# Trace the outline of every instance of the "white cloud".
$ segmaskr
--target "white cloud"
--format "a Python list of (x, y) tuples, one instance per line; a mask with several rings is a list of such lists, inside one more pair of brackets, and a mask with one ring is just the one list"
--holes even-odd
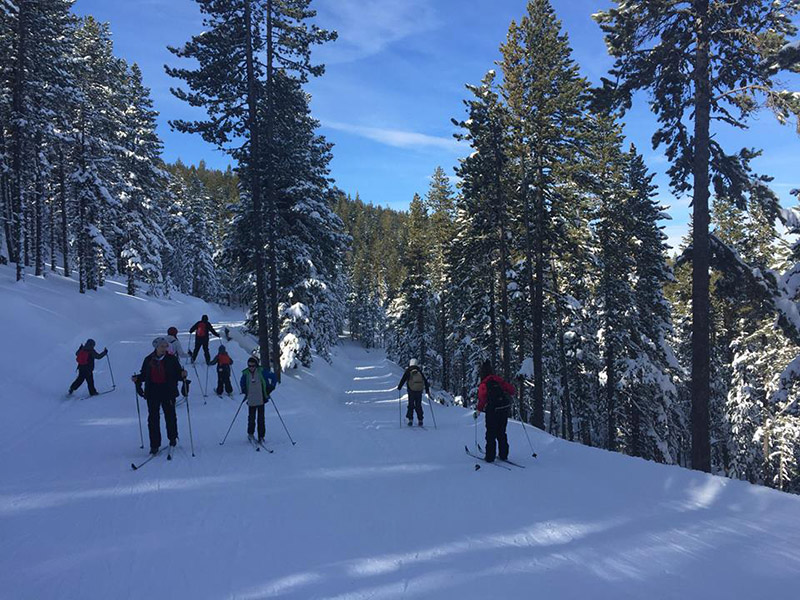
[(315, 51), (315, 59), (327, 64), (350, 62), (378, 53), (391, 44), (411, 35), (435, 29), (441, 24), (431, 3), (427, 0), (328, 0), (316, 4), (318, 14), (317, 23), (323, 28), (336, 30), (339, 35), (338, 40), (332, 44), (327, 44)]
[(334, 121), (323, 120), (322, 123), (324, 127), (353, 134), (393, 147), (413, 149), (417, 150), (428, 148), (434, 148), (440, 150), (444, 150), (456, 153), (464, 151), (464, 146), (454, 138), (438, 137), (416, 132), (356, 125)]

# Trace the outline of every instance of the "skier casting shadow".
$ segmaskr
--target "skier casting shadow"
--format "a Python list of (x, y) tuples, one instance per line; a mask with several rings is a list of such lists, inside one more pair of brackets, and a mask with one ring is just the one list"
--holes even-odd
[(408, 406), (406, 416), (409, 426), (413, 426), (413, 415), (415, 410), (417, 415), (418, 425), (422, 428), (424, 417), (422, 403), (422, 393), (424, 389), (430, 397), (429, 383), (418, 364), (416, 359), (411, 359), (408, 367), (404, 373), (397, 387), (398, 391), (402, 388), (403, 384), (407, 383)]

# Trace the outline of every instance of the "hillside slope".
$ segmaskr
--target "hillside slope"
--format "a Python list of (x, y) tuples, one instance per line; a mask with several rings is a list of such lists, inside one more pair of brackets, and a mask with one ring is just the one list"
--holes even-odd
[[(79, 298), (71, 282), (57, 277), (14, 285), (10, 268), (0, 266), (0, 313), (8, 340), (0, 352), (4, 428), (0, 441), (0, 598), (227, 598), (452, 599), (519, 598), (793, 598), (800, 580), (800, 498), (743, 483), (659, 465), (569, 443), (529, 430), (539, 458), (533, 459), (519, 422), (509, 424), (512, 457), (527, 467), (510, 471), (485, 465), (477, 472), (463, 445), (475, 443), (474, 423), (469, 410), (434, 405), (437, 430), (426, 405), (426, 430), (400, 426), (396, 385), (403, 371), (378, 352), (343, 341), (331, 366), (323, 361), (288, 374), (273, 396), (296, 445), (292, 446), (272, 406), (267, 406), (267, 442), (275, 453), (255, 452), (245, 439), (245, 415), (241, 413), (226, 445), (219, 445), (241, 398), (203, 397), (196, 385), (190, 401), (196, 458), (190, 456), (186, 406), (179, 407), (179, 452), (171, 463), (160, 456), (139, 471), (131, 471), (130, 462), (141, 458), (134, 392), (128, 377), (151, 347), (150, 340), (174, 323), (183, 332), (204, 312), (217, 324), (239, 322), (244, 316), (182, 296), (175, 300), (131, 299), (115, 286)], [(74, 349), (89, 335), (110, 349), (117, 386), (115, 392), (85, 400), (63, 398), (74, 373)], [(246, 352), (231, 342), (235, 374), (244, 366)], [(95, 371), (100, 390), (111, 380), (104, 360)]]

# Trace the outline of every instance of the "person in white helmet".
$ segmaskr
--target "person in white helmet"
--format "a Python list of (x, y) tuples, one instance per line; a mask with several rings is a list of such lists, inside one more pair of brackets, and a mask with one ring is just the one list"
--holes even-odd
[(430, 396), (429, 384), (416, 359), (411, 359), (408, 366), (396, 389), (400, 390), (404, 384), (407, 384), (407, 389), (408, 403), (406, 416), (409, 426), (413, 425), (413, 415), (415, 411), (416, 413), (419, 426), (423, 426), (424, 415), (422, 405), (422, 392), (424, 391)]

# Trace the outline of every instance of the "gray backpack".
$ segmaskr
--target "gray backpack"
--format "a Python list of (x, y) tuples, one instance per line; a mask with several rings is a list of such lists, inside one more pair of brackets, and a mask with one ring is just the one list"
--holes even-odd
[(420, 392), (424, 390), (424, 377), (419, 369), (413, 369), (410, 373), (408, 380), (408, 390), (416, 392)]

